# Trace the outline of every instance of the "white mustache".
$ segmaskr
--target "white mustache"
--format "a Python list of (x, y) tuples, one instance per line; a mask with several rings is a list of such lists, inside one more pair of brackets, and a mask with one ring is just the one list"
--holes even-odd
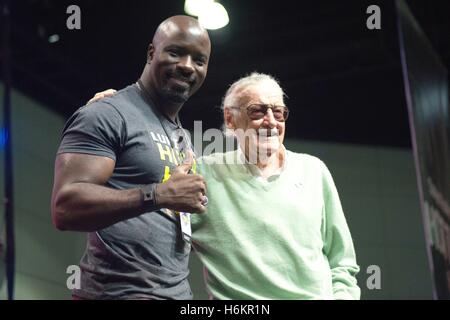
[(261, 128), (257, 130), (258, 136), (263, 137), (274, 137), (279, 135), (278, 132), (279, 131), (275, 128), (268, 129), (264, 128)]

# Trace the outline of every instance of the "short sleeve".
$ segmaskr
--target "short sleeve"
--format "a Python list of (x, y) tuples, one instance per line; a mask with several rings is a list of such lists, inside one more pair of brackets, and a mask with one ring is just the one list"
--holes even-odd
[(80, 108), (72, 116), (67, 122), (63, 130), (61, 143), (57, 153), (82, 153), (108, 157), (116, 161), (116, 155), (120, 150), (124, 144), (125, 128), (126, 130), (124, 119), (113, 105), (99, 101)]

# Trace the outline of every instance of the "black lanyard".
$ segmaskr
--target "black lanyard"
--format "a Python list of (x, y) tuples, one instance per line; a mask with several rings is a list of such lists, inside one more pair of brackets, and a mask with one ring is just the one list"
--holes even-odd
[[(176, 131), (177, 130), (181, 130), (182, 134), (179, 138), (177, 142), (178, 146), (180, 146), (183, 139), (184, 139), (188, 150), (194, 151), (190, 140), (187, 136), (181, 124), (178, 113), (177, 114), (175, 119), (175, 123), (177, 127)], [(156, 115), (169, 141), (172, 148), (175, 149), (174, 141), (172, 140), (164, 123), (164, 119), (162, 117), (166, 118), (160, 110), (155, 110)], [(148, 103), (153, 107), (157, 108), (155, 104), (152, 100), (150, 95), (145, 88), (140, 79), (136, 83), (138, 88), (143, 94)], [(180, 149), (183, 151), (183, 148)]]

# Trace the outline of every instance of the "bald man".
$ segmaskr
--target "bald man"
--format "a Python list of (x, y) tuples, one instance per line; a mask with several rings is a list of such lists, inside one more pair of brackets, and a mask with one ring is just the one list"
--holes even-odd
[(190, 249), (188, 216), (184, 212), (204, 212), (206, 186), (202, 177), (194, 173), (192, 156), (184, 156), (191, 154), (189, 137), (184, 134), (178, 118), (178, 112), (189, 97), (200, 88), (206, 76), (211, 47), (208, 34), (195, 19), (185, 16), (174, 16), (162, 22), (157, 29), (148, 48), (147, 62), (139, 80), (110, 97), (94, 102), (95, 107), (79, 108), (65, 125), (55, 164), (55, 175), (52, 199), (52, 220), (57, 229), (87, 232), (87, 247), (80, 263), (81, 272), (80, 287), (73, 290), (74, 299), (192, 299), (192, 294), (188, 281), (188, 260)]

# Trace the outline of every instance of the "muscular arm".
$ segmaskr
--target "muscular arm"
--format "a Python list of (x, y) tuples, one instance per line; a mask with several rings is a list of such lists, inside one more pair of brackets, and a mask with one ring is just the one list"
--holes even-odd
[(103, 186), (112, 174), (115, 164), (114, 160), (106, 157), (75, 153), (64, 153), (57, 156), (55, 166), (55, 175), (51, 206), (53, 223), (60, 230), (85, 231), (94, 231), (102, 229), (123, 220), (134, 217), (144, 212), (141, 192), (138, 188), (126, 190), (116, 190)]
[[(116, 190), (103, 186), (113, 173), (115, 162), (111, 159), (106, 157), (74, 153), (64, 153), (57, 156), (55, 166), (55, 177), (52, 198), (52, 217), (54, 225), (60, 230), (85, 231), (89, 232), (105, 228), (120, 221), (135, 217), (145, 212), (141, 191), (137, 188), (125, 190)], [(167, 182), (157, 185), (156, 193), (158, 200), (157, 206), (178, 211), (197, 213), (205, 212), (205, 208), (202, 204), (202, 197), (206, 191), (206, 186), (202, 177), (194, 174), (187, 174), (192, 165), (192, 159), (187, 163), (183, 164), (176, 168)]]

